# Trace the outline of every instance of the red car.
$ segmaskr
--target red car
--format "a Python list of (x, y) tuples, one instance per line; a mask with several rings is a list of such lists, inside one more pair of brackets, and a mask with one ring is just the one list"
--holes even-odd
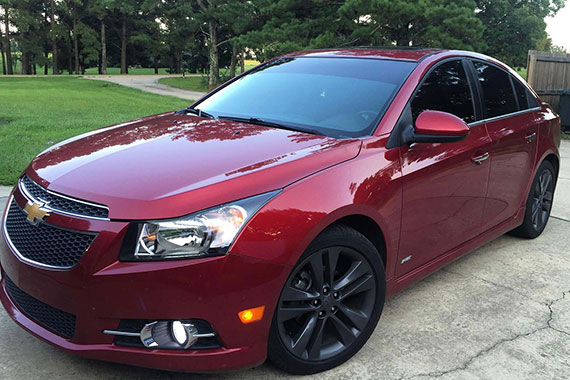
[(462, 51), (364, 49), (300, 52), (271, 60), (228, 82), (184, 110), (143, 118), (79, 136), (54, 146), (36, 157), (17, 182), (4, 215), (0, 251), (2, 278), (0, 298), (10, 317), (32, 334), (67, 351), (86, 357), (160, 369), (205, 372), (254, 367), (267, 359), (288, 372), (304, 374), (326, 370), (345, 362), (365, 344), (378, 322), (386, 298), (460, 256), (509, 231), (521, 237), (534, 238), (543, 232), (550, 214), (559, 166), (560, 119), (512, 69), (487, 56)]

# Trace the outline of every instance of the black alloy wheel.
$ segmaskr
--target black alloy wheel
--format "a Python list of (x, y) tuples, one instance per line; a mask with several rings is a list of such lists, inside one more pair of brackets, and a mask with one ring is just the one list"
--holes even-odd
[(533, 201), (531, 211), (531, 215), (533, 227), (537, 230), (541, 230), (545, 226), (550, 214), (553, 199), (554, 189), (554, 180), (553, 175), (550, 170), (543, 170), (540, 174), (539, 179), (534, 186)]
[(359, 350), (369, 337), (377, 323), (383, 306), (385, 289), (385, 282), (383, 264), (376, 249), (366, 238), (351, 228), (341, 225), (334, 227), (320, 235), (303, 256), (290, 275), (282, 291), (275, 313), (270, 342), (270, 360), (286, 371), (301, 374), (315, 373), (331, 368), (343, 362)]
[(553, 197), (556, 185), (556, 172), (552, 164), (548, 161), (543, 161), (539, 168), (532, 183), (526, 203), (526, 209), (522, 225), (510, 232), (510, 234), (521, 237), (532, 239), (537, 237), (542, 234), (548, 222), (553, 204)]

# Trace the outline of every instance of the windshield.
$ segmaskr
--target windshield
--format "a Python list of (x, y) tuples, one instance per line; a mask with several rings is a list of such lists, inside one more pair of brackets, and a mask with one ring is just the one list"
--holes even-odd
[(342, 58), (323, 58), (304, 57), (300, 58), (282, 58), (268, 63), (227, 85), (199, 103), (196, 107), (217, 117), (231, 117), (247, 119), (256, 119), (285, 125), (289, 127), (297, 125), (300, 130), (311, 130), (327, 136), (340, 137), (356, 137), (370, 134), (376, 126), (399, 89), (416, 64), (412, 62), (389, 60)]

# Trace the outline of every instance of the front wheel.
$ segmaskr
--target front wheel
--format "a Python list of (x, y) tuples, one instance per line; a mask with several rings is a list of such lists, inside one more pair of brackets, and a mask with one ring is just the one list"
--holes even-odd
[(352, 228), (342, 225), (336, 225), (321, 233), (308, 248), (292, 271), (283, 289), (273, 318), (269, 341), (268, 358), (276, 366), (288, 372), (296, 374), (309, 374), (324, 371), (342, 364), (356, 353), (366, 342), (372, 333), (378, 321), (383, 308), (385, 296), (385, 275), (383, 263), (374, 245), (361, 234)]
[(550, 162), (544, 161), (540, 166), (533, 181), (526, 204), (526, 209), (523, 224), (511, 232), (512, 235), (530, 239), (538, 237), (544, 230), (548, 221), (553, 203), (553, 197), (556, 183), (555, 170)]

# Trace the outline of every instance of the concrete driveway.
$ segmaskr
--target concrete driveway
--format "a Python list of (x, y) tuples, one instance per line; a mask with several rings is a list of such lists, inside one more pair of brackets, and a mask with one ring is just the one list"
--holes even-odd
[(189, 100), (196, 100), (202, 97), (205, 93), (180, 89), (162, 84), (158, 83), (159, 79), (172, 76), (170, 75), (129, 75), (107, 76), (97, 75), (95, 76), (83, 76), (83, 78), (110, 82), (152, 93), (162, 95), (172, 96)]
[[(570, 142), (564, 140), (562, 151), (562, 168), (551, 219), (543, 235), (532, 241), (504, 236), (469, 254), (395, 296), (388, 301), (378, 327), (368, 343), (352, 360), (336, 369), (314, 376), (315, 379), (460, 379), (464, 380), (479, 379), (569, 379), (570, 372)], [(267, 364), (255, 369), (218, 375), (198, 375), (163, 372), (83, 359), (64, 353), (33, 337), (13, 323), (4, 311), (0, 309), (0, 379), (130, 379), (250, 379), (285, 378), (290, 377)]]

